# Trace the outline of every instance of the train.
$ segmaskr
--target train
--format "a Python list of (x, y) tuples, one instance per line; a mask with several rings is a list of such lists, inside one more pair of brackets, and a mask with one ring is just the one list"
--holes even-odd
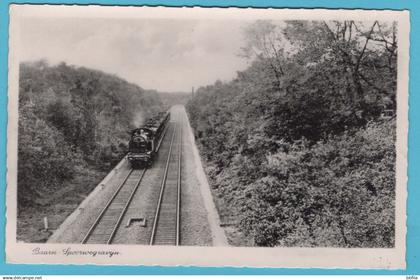
[(157, 114), (153, 117), (147, 120), (145, 124), (138, 128), (132, 129), (129, 144), (127, 157), (130, 164), (132, 168), (136, 168), (149, 167), (153, 164), (154, 159), (156, 156), (161, 142), (165, 134), (166, 127), (167, 127), (170, 119), (170, 115), (169, 111), (165, 111)]

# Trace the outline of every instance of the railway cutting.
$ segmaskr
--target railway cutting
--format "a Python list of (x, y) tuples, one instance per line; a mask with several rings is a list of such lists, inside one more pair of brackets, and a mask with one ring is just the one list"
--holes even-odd
[(186, 128), (190, 130), (190, 126), (184, 126), (186, 117), (185, 110), (181, 107), (176, 107), (147, 121), (145, 125), (132, 131), (128, 154), (122, 161), (76, 210), (53, 235), (49, 242), (62, 242), (71, 243), (75, 241), (82, 244), (133, 244), (171, 246), (198, 244), (211, 245), (212, 240), (208, 220), (208, 213), (202, 201), (201, 181), (195, 178), (195, 169), (193, 153), (190, 147), (189, 137), (183, 137)]

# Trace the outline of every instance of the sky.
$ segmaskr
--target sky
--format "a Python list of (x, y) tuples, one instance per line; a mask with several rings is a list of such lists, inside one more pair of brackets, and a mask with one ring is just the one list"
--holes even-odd
[(45, 59), (52, 65), (63, 61), (72, 65), (89, 67), (111, 73), (145, 88), (168, 92), (182, 91), (189, 92), (192, 88), (212, 84), (217, 80), (228, 81), (235, 77), (237, 71), (246, 69), (247, 61), (239, 55), (245, 43), (242, 29), (251, 22), (242, 20), (182, 19), (136, 19), (82, 18), (25, 18), (20, 22), (21, 61), (30, 61)]

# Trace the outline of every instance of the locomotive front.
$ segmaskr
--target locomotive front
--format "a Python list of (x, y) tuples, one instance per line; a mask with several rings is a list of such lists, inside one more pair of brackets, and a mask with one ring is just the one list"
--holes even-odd
[(127, 157), (132, 167), (135, 168), (145, 166), (151, 166), (159, 148), (161, 142), (163, 138), (165, 129), (166, 128), (170, 118), (170, 112), (161, 112), (148, 120), (145, 125), (139, 128), (132, 130), (129, 145), (129, 149)]
[(129, 151), (127, 157), (133, 167), (140, 167), (146, 165), (150, 165), (152, 161), (153, 154), (153, 150), (152, 131), (146, 128), (140, 128), (133, 130), (129, 144)]

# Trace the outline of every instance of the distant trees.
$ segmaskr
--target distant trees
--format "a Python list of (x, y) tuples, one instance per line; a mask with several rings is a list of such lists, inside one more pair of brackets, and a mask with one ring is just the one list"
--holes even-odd
[(243, 51), (252, 63), (232, 81), (199, 88), (187, 108), (203, 156), (207, 164), (207, 170), (215, 195), (228, 213), (239, 222), (238, 228), (259, 246), (271, 246), (391, 247), (394, 243), (395, 153), (395, 117), (384, 121), (380, 116), (387, 110), (396, 113), (397, 27), (395, 23), (342, 21), (291, 21), (285, 22), (257, 21), (244, 31), (248, 39)]
[(128, 141), (127, 131), (134, 126), (133, 121), (135, 114), (141, 111), (145, 117), (162, 107), (158, 96), (135, 85), (129, 83), (117, 77), (94, 70), (69, 66), (63, 63), (55, 66), (49, 66), (44, 60), (33, 63), (21, 63), (20, 68), (18, 154), (18, 210), (24, 210), (31, 206), (36, 205), (39, 200), (46, 197), (52, 192), (63, 189), (68, 182), (80, 175), (80, 169), (108, 170), (110, 166), (118, 162), (126, 151), (126, 145)]

